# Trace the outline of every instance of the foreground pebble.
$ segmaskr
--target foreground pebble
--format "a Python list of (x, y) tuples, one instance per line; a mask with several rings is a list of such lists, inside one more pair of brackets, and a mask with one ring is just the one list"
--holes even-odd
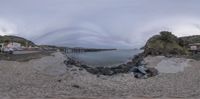
[[(47, 56), (43, 58), (39, 59), (32, 60), (28, 62), (1, 61), (0, 62), (0, 96), (2, 97), (17, 98), (21, 97), (40, 98), (69, 97), (77, 96), (88, 97), (110, 97), (114, 99), (121, 98), (140, 97), (186, 97), (199, 97), (200, 93), (200, 71), (199, 61), (189, 61), (190, 67), (185, 67), (184, 71), (176, 73), (161, 73), (157, 76), (146, 79), (138, 79), (134, 78), (132, 73), (123, 74), (119, 74), (111, 76), (101, 76), (93, 75), (84, 70), (74, 66), (65, 66), (64, 64), (65, 56), (57, 52), (51, 56)], [(52, 68), (57, 68), (52, 75)], [(52, 62), (52, 64), (48, 64), (43, 61)], [(32, 65), (37, 63), (41, 65), (40, 66)], [(148, 61), (155, 61), (153, 58)], [(55, 59), (52, 61), (48, 59)], [(61, 71), (65, 69), (65, 72)]]

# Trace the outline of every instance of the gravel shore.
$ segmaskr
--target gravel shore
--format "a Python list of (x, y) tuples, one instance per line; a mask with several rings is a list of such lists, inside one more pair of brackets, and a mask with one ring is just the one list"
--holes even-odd
[[(162, 98), (167, 99), (166, 97), (173, 98), (198, 98), (200, 95), (200, 65), (199, 67), (200, 61), (191, 60), (187, 61), (189, 66), (184, 67), (184, 70), (176, 73), (161, 73), (157, 76), (146, 79), (138, 79), (134, 78), (132, 73), (126, 74), (119, 74), (111, 76), (100, 76), (98, 77), (87, 72), (83, 69), (72, 66), (67, 66), (63, 63), (66, 58), (62, 53), (56, 52), (50, 56), (46, 56), (38, 59), (34, 59), (29, 61), (24, 62), (10, 61), (0, 60), (0, 99), (14, 99), (12, 98), (20, 99), (27, 99), (31, 98), (42, 99), (46, 98), (55, 99), (89, 99), (83, 97), (100, 97), (94, 99), (135, 99), (132, 97), (141, 97), (140, 99)], [(163, 59), (166, 60), (166, 58), (160, 57), (148, 57), (144, 60), (146, 60), (150, 67), (158, 65)], [(78, 96), (80, 98), (74, 98)]]

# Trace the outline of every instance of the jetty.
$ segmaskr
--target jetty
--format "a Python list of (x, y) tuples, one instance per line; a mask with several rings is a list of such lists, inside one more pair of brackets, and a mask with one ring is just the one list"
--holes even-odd
[(88, 52), (92, 52), (105, 51), (109, 51), (116, 50), (118, 49), (105, 49), (91, 48), (86, 48), (76, 47), (74, 48), (65, 48), (65, 53), (77, 53)]

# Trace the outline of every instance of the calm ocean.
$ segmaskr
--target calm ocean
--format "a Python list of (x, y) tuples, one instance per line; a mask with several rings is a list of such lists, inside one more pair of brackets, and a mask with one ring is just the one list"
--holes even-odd
[(142, 52), (142, 50), (128, 49), (130, 50), (117, 50), (107, 51), (95, 52), (91, 52), (75, 53), (68, 53), (67, 55), (70, 57), (72, 57), (80, 61), (85, 64), (92, 66), (98, 67), (105, 66), (115, 66), (126, 62), (132, 59), (134, 55), (138, 54)]

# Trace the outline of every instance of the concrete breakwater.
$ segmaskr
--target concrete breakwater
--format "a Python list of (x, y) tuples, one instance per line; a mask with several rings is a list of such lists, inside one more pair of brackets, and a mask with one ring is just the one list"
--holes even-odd
[(65, 47), (64, 52), (69, 53), (75, 53), (88, 52), (96, 52), (103, 51), (107, 51), (118, 50), (116, 49), (104, 49), (90, 48), (82, 48), (76, 47), (78, 48), (66, 48)]

